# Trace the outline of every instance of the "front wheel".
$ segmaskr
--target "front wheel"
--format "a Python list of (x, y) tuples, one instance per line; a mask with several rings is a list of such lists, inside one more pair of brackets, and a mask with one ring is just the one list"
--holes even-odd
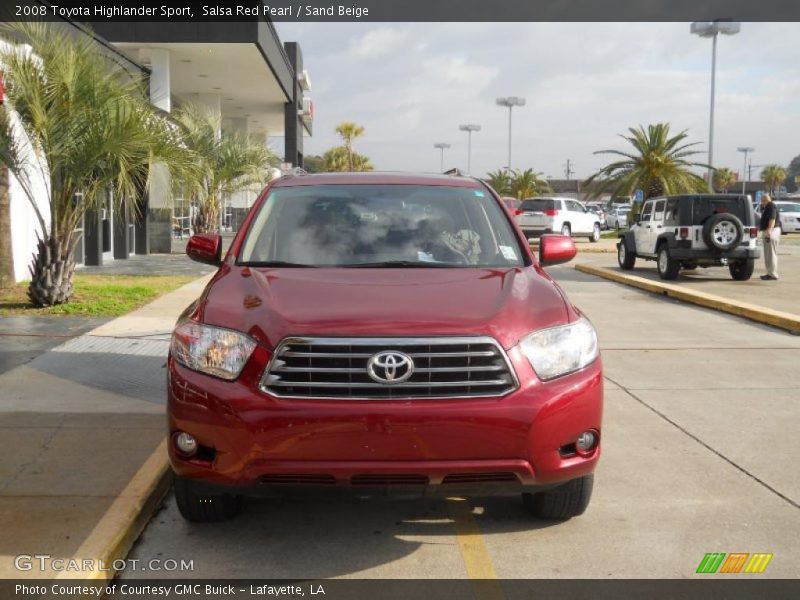
[(666, 244), (662, 244), (658, 250), (657, 259), (657, 268), (660, 277), (665, 280), (673, 280), (677, 278), (680, 268), (680, 263), (670, 257), (668, 246)]
[(729, 263), (729, 269), (732, 279), (739, 281), (745, 281), (750, 279), (754, 271), (755, 260), (751, 258)]
[(588, 506), (591, 498), (593, 483), (593, 475), (589, 474), (583, 477), (572, 480), (551, 490), (535, 494), (523, 494), (523, 501), (526, 508), (531, 514), (538, 518), (564, 520), (583, 514)]
[(240, 512), (242, 500), (241, 496), (229, 494), (212, 495), (203, 493), (199, 490), (196, 482), (186, 478), (175, 476), (174, 483), (174, 492), (179, 511), (185, 520), (196, 522), (216, 522), (230, 520)]
[(633, 270), (636, 258), (635, 253), (629, 251), (626, 247), (624, 241), (620, 241), (618, 245), (618, 261), (619, 265), (622, 270)]
[(561, 235), (566, 236), (570, 236), (571, 234), (571, 229), (569, 224), (566, 223), (562, 225), (561, 231)]
[(601, 236), (601, 229), (599, 223), (595, 223), (593, 227), (592, 233), (589, 237), (589, 242), (595, 243), (599, 241)]

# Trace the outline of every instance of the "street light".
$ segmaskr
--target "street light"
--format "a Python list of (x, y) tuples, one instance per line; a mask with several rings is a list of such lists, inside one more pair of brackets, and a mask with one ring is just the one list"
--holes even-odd
[(497, 98), (495, 103), (499, 106), (503, 106), (509, 108), (509, 123), (508, 146), (508, 156), (507, 169), (511, 171), (511, 159), (512, 137), (512, 110), (514, 106), (524, 106), (526, 102), (525, 98), (521, 97), (506, 97), (504, 98)]
[(749, 179), (749, 175), (747, 167), (747, 159), (748, 153), (751, 153), (755, 151), (755, 149), (751, 147), (738, 147), (737, 151), (744, 153), (744, 163), (742, 174), (742, 194), (745, 194), (746, 190), (746, 183)]
[(471, 138), (472, 132), (476, 132), (481, 131), (481, 126), (476, 124), (466, 124), (462, 125), (459, 125), (459, 130), (468, 132), (468, 151), (467, 174), (470, 175), (471, 173)]
[(441, 153), (440, 164), (440, 172), (444, 172), (444, 167), (443, 169), (444, 161), (443, 163), (444, 157), (444, 150), (449, 148), (452, 146), (448, 143), (435, 143), (433, 147), (440, 149)]
[(740, 23), (729, 21), (715, 21), (711, 22), (693, 22), (690, 29), (691, 33), (703, 37), (712, 37), (712, 60), (711, 83), (710, 114), (710, 119), (708, 149), (708, 161), (709, 169), (708, 173), (709, 185), (712, 185), (713, 163), (714, 114), (715, 94), (716, 58), (717, 40), (718, 34), (729, 35), (733, 35), (740, 32)]

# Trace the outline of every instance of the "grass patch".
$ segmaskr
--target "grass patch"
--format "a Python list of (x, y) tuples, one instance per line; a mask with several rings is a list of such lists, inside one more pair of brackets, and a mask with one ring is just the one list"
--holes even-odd
[(608, 230), (601, 233), (601, 239), (616, 239), (622, 230), (619, 231), (611, 229), (613, 230)]
[(43, 308), (34, 308), (29, 302), (27, 295), (28, 282), (24, 282), (9, 288), (0, 290), (0, 316), (19, 315), (67, 315), (116, 317), (127, 313), (195, 279), (190, 276), (129, 276), (74, 274), (73, 279), (75, 291), (70, 301), (65, 304)]

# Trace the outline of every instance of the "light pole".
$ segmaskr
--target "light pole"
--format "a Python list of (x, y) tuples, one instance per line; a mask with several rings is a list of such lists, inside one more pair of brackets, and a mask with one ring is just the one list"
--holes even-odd
[(710, 115), (708, 150), (708, 182), (710, 187), (712, 185), (713, 167), (714, 112), (715, 104), (716, 51), (718, 34), (733, 35), (740, 31), (740, 23), (729, 21), (715, 21), (711, 22), (693, 22), (690, 29), (691, 33), (704, 37), (712, 37), (712, 59), (711, 82)]
[(468, 145), (467, 168), (467, 174), (471, 176), (471, 138), (472, 132), (477, 132), (481, 130), (481, 126), (476, 124), (466, 124), (462, 125), (459, 125), (459, 130), (468, 132)]
[(747, 161), (748, 153), (751, 153), (755, 151), (755, 149), (751, 147), (738, 147), (737, 151), (744, 153), (744, 159), (742, 175), (742, 194), (744, 195), (746, 192), (746, 184), (749, 179), (749, 174), (747, 166)]
[(443, 163), (444, 157), (444, 150), (449, 148), (452, 146), (448, 143), (435, 143), (433, 147), (440, 149), (441, 153), (440, 160), (440, 172), (444, 172), (444, 167), (443, 169), (444, 161)]
[(512, 138), (512, 110), (514, 106), (524, 106), (526, 102), (525, 98), (521, 97), (505, 97), (503, 98), (497, 98), (495, 103), (499, 106), (503, 106), (509, 108), (509, 122), (508, 145), (508, 156), (507, 169), (511, 171), (511, 160)]

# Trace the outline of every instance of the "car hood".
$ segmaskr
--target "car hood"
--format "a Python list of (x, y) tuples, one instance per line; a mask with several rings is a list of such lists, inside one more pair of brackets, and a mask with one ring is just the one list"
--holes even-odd
[(275, 347), (285, 336), (391, 336), (490, 335), (508, 349), (531, 331), (568, 322), (573, 314), (560, 289), (538, 266), (523, 268), (386, 269), (380, 268), (252, 268), (224, 265), (207, 289), (200, 303), (202, 321), (206, 323), (246, 332), (269, 346)]

